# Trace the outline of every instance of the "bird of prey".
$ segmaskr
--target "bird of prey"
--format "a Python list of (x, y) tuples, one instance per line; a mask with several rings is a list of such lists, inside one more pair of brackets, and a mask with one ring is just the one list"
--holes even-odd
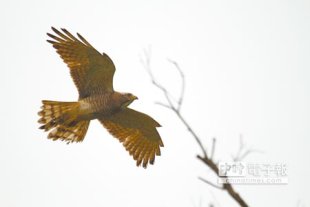
[(90, 121), (96, 119), (115, 137), (120, 141), (129, 153), (136, 161), (137, 166), (142, 165), (145, 169), (149, 163), (153, 164), (155, 159), (155, 155), (160, 155), (160, 147), (164, 146), (156, 127), (160, 127), (159, 123), (149, 116), (143, 113), (127, 108), (131, 103), (138, 98), (133, 94), (114, 91), (113, 86), (113, 77), (115, 72), (115, 68), (114, 64), (107, 54), (98, 52), (87, 40), (77, 33), (78, 39), (65, 29), (58, 30), (52, 27), (55, 34), (46, 33), (52, 39), (47, 41), (55, 48), (57, 52), (70, 69), (70, 73), (78, 90), (79, 96), (78, 101), (74, 102), (64, 102), (43, 100), (42, 110), (38, 113), (40, 117), (38, 122), (43, 125), (39, 128), (49, 132), (48, 138), (54, 140), (62, 140), (68, 143), (75, 142), (81, 142), (85, 137)]

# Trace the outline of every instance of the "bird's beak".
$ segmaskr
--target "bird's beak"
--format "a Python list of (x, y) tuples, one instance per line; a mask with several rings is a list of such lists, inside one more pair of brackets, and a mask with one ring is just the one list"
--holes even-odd
[(138, 100), (138, 97), (137, 96), (133, 96), (133, 100)]

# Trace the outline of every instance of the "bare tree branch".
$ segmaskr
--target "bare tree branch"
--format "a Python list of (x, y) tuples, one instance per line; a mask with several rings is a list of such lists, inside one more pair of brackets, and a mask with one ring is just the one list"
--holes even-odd
[[(240, 195), (236, 192), (231, 184), (227, 183), (225, 184), (223, 184), (223, 189), (228, 192), (229, 195), (242, 207), (248, 207), (247, 203), (246, 203)], [(208, 167), (212, 169), (215, 174), (218, 175), (219, 170), (217, 165), (215, 164), (213, 160), (212, 160), (207, 157), (202, 157), (198, 155), (197, 158), (207, 165)]]
[[(201, 141), (199, 137), (189, 124), (184, 118), (181, 112), (181, 108), (183, 103), (184, 98), (185, 84), (185, 77), (183, 72), (176, 61), (168, 60), (174, 65), (180, 76), (182, 81), (181, 84), (181, 92), (176, 104), (173, 103), (173, 96), (171, 96), (168, 90), (156, 80), (151, 70), (150, 60), (151, 58), (151, 53), (150, 48), (148, 51), (144, 49), (144, 55), (145, 57), (141, 59), (142, 64), (148, 73), (151, 79), (152, 84), (160, 90), (164, 95), (167, 103), (158, 102), (156, 103), (170, 110), (175, 113), (175, 114), (183, 124), (192, 136), (198, 145), (202, 152), (203, 156), (197, 155), (197, 158), (205, 164), (218, 176), (219, 169), (216, 163), (213, 159), (215, 148), (216, 141), (213, 137), (212, 144), (211, 153), (209, 158), (206, 150)], [(223, 184), (221, 187), (211, 182), (199, 177), (199, 179), (208, 184), (218, 189), (225, 190), (240, 206), (244, 207), (248, 206), (241, 196), (236, 192), (231, 184)], [(247, 155), (249, 153), (245, 153), (243, 157)]]
[[(181, 96), (179, 97), (178, 106), (176, 107), (173, 103), (171, 99), (171, 96), (166, 88), (156, 81), (154, 76), (151, 70), (150, 61), (150, 51), (145, 51), (144, 53), (146, 57), (145, 56), (145, 61), (141, 60), (151, 79), (153, 85), (155, 86), (164, 93), (166, 100), (168, 103), (166, 104), (159, 102), (156, 103), (167, 108), (173, 111), (186, 127), (187, 129), (192, 135), (198, 144), (204, 156), (207, 156), (207, 152), (198, 136), (193, 130), (186, 120), (183, 117), (180, 112), (180, 110), (183, 100), (184, 93), (184, 89), (182, 89)], [(177, 69), (183, 76), (184, 77), (183, 73), (178, 65), (178, 64), (175, 63)], [(182, 88), (184, 87), (185, 81), (182, 81)]]
[(180, 113), (179, 111), (174, 111), (179, 119), (180, 119), (187, 129), (192, 135), (196, 141), (200, 148), (204, 156), (207, 157), (207, 152), (202, 143), (199, 137), (198, 136), (188, 123), (183, 117)]

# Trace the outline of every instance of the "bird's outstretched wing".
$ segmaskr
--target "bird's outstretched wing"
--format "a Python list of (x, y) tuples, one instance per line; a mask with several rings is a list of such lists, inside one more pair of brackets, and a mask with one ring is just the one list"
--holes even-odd
[(52, 29), (58, 36), (48, 33), (46, 34), (54, 40), (46, 40), (51, 43), (63, 60), (68, 66), (70, 68), (70, 72), (75, 84), (77, 86), (79, 93), (81, 99), (97, 92), (113, 91), (113, 78), (115, 70), (115, 67), (111, 59), (105, 54), (101, 54), (84, 39), (81, 35), (77, 33), (79, 39), (75, 37), (65, 29), (61, 29), (62, 33), (56, 29), (52, 27)]
[(120, 142), (122, 142), (127, 151), (130, 153), (137, 162), (137, 166), (143, 165), (144, 168), (146, 168), (148, 163), (153, 164), (155, 159), (155, 155), (160, 155), (160, 147), (163, 147), (163, 143), (159, 134), (155, 127), (161, 127), (156, 121), (149, 116), (140, 112), (127, 108), (126, 108), (107, 119), (98, 119), (104, 126), (114, 137), (118, 138)]

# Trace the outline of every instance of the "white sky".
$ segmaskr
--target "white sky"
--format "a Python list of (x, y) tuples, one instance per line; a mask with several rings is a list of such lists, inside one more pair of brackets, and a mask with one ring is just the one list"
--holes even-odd
[[(187, 84), (183, 112), (185, 117), (202, 138), (206, 146), (210, 148), (211, 138), (217, 137), (216, 159), (228, 159), (239, 147), (239, 134), (243, 134), (247, 146), (262, 150), (264, 154), (253, 154), (245, 160), (253, 162), (286, 163), (289, 167), (289, 184), (278, 186), (236, 186), (237, 190), (251, 206), (297, 206), (298, 202), (306, 206), (310, 205), (308, 189), (310, 169), (309, 161), (310, 85), (310, 1), (295, 0), (281, 1), (272, 0), (248, 1), (162, 1), (111, 1), (15, 1), (0, 2), (1, 46), (2, 68), (4, 72), (0, 84), (2, 98), (0, 122), (3, 130), (0, 147), (0, 206), (15, 207), (23, 206), (40, 207), (88, 206), (165, 207), (176, 206), (181, 207), (206, 205), (212, 202), (222, 206), (238, 206), (225, 192), (219, 191), (199, 181), (196, 176), (212, 179), (212, 172), (195, 158), (199, 150), (191, 136), (172, 113), (153, 103), (164, 98), (151, 84), (148, 76), (138, 60), (144, 49), (151, 45), (153, 55), (152, 64), (155, 75), (174, 92), (178, 92), (178, 77), (166, 58), (170, 58), (178, 62), (186, 75)], [(97, 121), (93, 121), (83, 143), (67, 145), (63, 142), (53, 142), (47, 139), (47, 133), (38, 130), (37, 115), (42, 99), (72, 101), (77, 99), (77, 92), (65, 65), (47, 42), (46, 32), (51, 32), (50, 26), (64, 27), (73, 33), (79, 32), (101, 52), (106, 52), (116, 64), (115, 89), (134, 93), (140, 98), (131, 107), (151, 115), (163, 125), (160, 132), (165, 144), (161, 157), (157, 158), (155, 164), (146, 170), (139, 168), (117, 140), (111, 137)]]

